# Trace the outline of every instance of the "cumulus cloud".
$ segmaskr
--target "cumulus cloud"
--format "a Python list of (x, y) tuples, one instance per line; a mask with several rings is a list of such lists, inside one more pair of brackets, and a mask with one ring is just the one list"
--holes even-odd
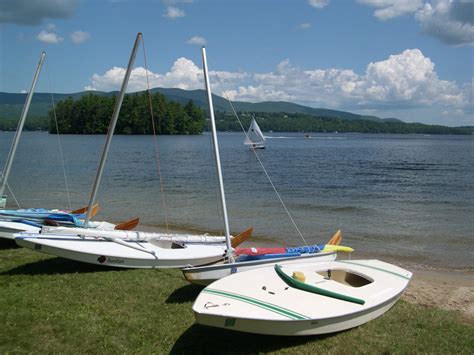
[[(181, 57), (174, 62), (169, 72), (164, 74), (154, 73), (150, 71), (147, 72), (143, 67), (139, 67), (132, 70), (128, 87), (129, 92), (144, 90), (147, 88), (146, 76), (148, 76), (151, 87), (156, 87), (179, 88), (188, 90), (203, 89), (203, 80), (202, 69), (195, 65), (193, 61), (183, 57)], [(91, 79), (91, 84), (84, 89), (88, 90), (92, 90), (111, 91), (120, 88), (125, 72), (125, 68), (114, 67), (102, 75), (98, 74), (94, 74)], [(237, 82), (241, 81), (248, 75), (245, 73), (237, 73), (221, 71), (211, 71), (210, 76), (216, 79), (216, 77), (223, 83), (233, 85)]]
[(374, 12), (374, 16), (381, 20), (387, 20), (401, 15), (413, 13), (423, 6), (423, 0), (358, 0), (359, 3), (377, 8)]
[(79, 30), (72, 33), (71, 33), (70, 37), (73, 43), (78, 44), (82, 43), (90, 39), (90, 37), (91, 37), (89, 33), (84, 31)]
[[(472, 115), (472, 83), (459, 87), (455, 82), (440, 80), (435, 70), (435, 64), (418, 49), (409, 49), (384, 60), (367, 64), (365, 72), (359, 74), (350, 69), (333, 68), (329, 69), (305, 69), (294, 67), (288, 58), (279, 63), (273, 71), (253, 74), (242, 72), (214, 71), (210, 72), (214, 92), (219, 95), (225, 95), (232, 100), (257, 102), (262, 101), (290, 101), (315, 107), (327, 107), (376, 113), (380, 115), (395, 108), (398, 110), (418, 108), (430, 109), (437, 108), (440, 116), (443, 111), (460, 115)], [(190, 90), (203, 89), (202, 69), (189, 59), (179, 58), (174, 63), (170, 70), (163, 74), (148, 72), (149, 79), (152, 87), (172, 87)], [(114, 67), (102, 75), (94, 74), (91, 79), (91, 85), (86, 88), (107, 91), (117, 90), (120, 86), (125, 72), (124, 68)], [(146, 89), (146, 72), (144, 68), (135, 68), (132, 73), (128, 90), (135, 91)]]
[(168, 6), (167, 8), (167, 12), (162, 16), (172, 19), (183, 17), (185, 16), (185, 12), (182, 10), (176, 7), (172, 6)]
[(468, 0), (432, 0), (428, 1), (418, 0), (358, 0), (359, 3), (376, 8), (373, 15), (380, 20), (388, 20), (406, 14), (414, 14), (415, 19), (419, 22), (423, 32), (429, 35), (437, 38), (444, 43), (451, 45), (465, 45), (474, 43), (474, 1)]
[(447, 0), (441, 0), (431, 3), (427, 3), (416, 13), (415, 17), (419, 22), (424, 32), (429, 35), (436, 37), (444, 43), (452, 45), (465, 45), (474, 43), (474, 2), (454, 2)]
[(67, 18), (73, 15), (80, 0), (2, 0), (0, 3), (0, 23), (11, 23), (23, 25), (38, 25), (42, 23), (44, 19), (62, 19)]
[(316, 8), (320, 9), (326, 7), (329, 3), (330, 0), (308, 0), (309, 5), (310, 5)]
[(37, 39), (42, 42), (50, 44), (57, 44), (63, 41), (64, 39), (54, 32), (50, 32), (46, 30), (42, 30), (37, 36)]
[(302, 23), (297, 26), (298, 29), (302, 29), (303, 30), (308, 29), (312, 27), (311, 23)]
[(207, 43), (206, 39), (200, 36), (194, 36), (188, 40), (187, 43), (190, 44), (197, 45), (201, 45), (201, 46), (206, 44)]

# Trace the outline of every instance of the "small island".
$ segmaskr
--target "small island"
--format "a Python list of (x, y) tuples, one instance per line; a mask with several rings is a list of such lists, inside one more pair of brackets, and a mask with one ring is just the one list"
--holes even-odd
[[(167, 101), (163, 95), (159, 93), (150, 94), (144, 92), (126, 95), (123, 101), (118, 122), (115, 130), (116, 134), (153, 134), (154, 130), (158, 134), (163, 134), (167, 135), (176, 134), (192, 135), (201, 133), (205, 123), (204, 112), (190, 100), (184, 106), (174, 101)], [(106, 134), (116, 100), (116, 96), (101, 96), (90, 93), (77, 100), (70, 97), (57, 103), (54, 110), (49, 111), (49, 132), (54, 134), (58, 131), (62, 134)], [(56, 129), (55, 116), (58, 124)]]

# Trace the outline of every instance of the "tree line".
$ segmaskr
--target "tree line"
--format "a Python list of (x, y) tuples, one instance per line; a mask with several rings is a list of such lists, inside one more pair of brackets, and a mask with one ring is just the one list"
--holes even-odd
[[(351, 120), (331, 117), (327, 117), (315, 116), (306, 114), (272, 113), (258, 112), (260, 113), (241, 113), (240, 116), (244, 128), (247, 128), (250, 124), (253, 115), (256, 119), (262, 131), (287, 132), (331, 132), (347, 133), (351, 132), (358, 133), (383, 133), (406, 134), (472, 134), (474, 131), (474, 127), (450, 127), (438, 125), (429, 125), (418, 123), (409, 123), (394, 121)], [(221, 131), (242, 131), (241, 127), (233, 115), (225, 112), (216, 112), (217, 128)]]
[[(174, 101), (167, 101), (161, 93), (150, 94), (143, 92), (126, 95), (123, 101), (115, 130), (115, 134), (153, 134), (152, 116), (156, 134), (170, 135), (175, 134), (201, 134), (205, 123), (204, 112), (190, 100), (187, 104), (182, 105)], [(61, 134), (103, 134), (107, 132), (116, 100), (116, 96), (101, 96), (90, 93), (75, 101), (71, 97), (57, 103), (54, 110), (49, 111), (49, 133), (57, 133), (55, 115), (58, 123), (58, 129)], [(154, 111), (151, 115), (150, 105)]]
[[(332, 117), (317, 116), (306, 114), (296, 113), (238, 112), (245, 130), (249, 126), (252, 116), (255, 116), (259, 125), (263, 131), (286, 132), (339, 132), (414, 134), (473, 134), (474, 127), (452, 127), (395, 121), (350, 120)], [(108, 127), (116, 100), (115, 96), (101, 96), (90, 93), (75, 101), (72, 97), (57, 103), (54, 110), (50, 110), (49, 117), (28, 117), (25, 123), (25, 130), (47, 130), (51, 133), (56, 133), (55, 113), (57, 117), (59, 132), (66, 134), (103, 134), (107, 132)], [(191, 100), (184, 105), (174, 101), (167, 101), (161, 93), (156, 93), (151, 95), (156, 134), (201, 134), (203, 130), (208, 130), (210, 125), (206, 123), (207, 114)], [(116, 134), (153, 134), (153, 129), (150, 111), (150, 98), (147, 92), (125, 95), (116, 129)], [(241, 127), (233, 114), (226, 112), (216, 112), (216, 126), (219, 131), (241, 131)], [(0, 130), (16, 130), (18, 119), (0, 117)]]

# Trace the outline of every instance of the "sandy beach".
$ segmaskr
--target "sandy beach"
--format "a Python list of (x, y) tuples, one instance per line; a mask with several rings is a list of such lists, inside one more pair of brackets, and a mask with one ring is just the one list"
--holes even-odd
[(414, 276), (408, 288), (404, 293), (403, 297), (406, 301), (428, 307), (435, 307), (447, 310), (457, 311), (461, 313), (463, 318), (471, 323), (474, 323), (474, 272), (461, 270), (432, 270), (417, 268), (415, 269), (410, 269), (414, 272)]

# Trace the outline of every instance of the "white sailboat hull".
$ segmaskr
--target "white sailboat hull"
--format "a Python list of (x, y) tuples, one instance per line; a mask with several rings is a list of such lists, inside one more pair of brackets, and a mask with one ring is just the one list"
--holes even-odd
[[(6, 221), (0, 220), (0, 238), (11, 239), (11, 240), (15, 239), (14, 234), (26, 232), (27, 233), (41, 233), (42, 228), (37, 227), (29, 225), (24, 223), (11, 221)], [(92, 233), (93, 230), (100, 231), (111, 231), (115, 229), (115, 224), (103, 221), (90, 221), (89, 224), (89, 229), (81, 229), (87, 231), (86, 233)], [(66, 230), (70, 227), (59, 227)], [(72, 229), (77, 229), (75, 228), (69, 228)]]
[(123, 268), (180, 268), (190, 265), (201, 265), (218, 261), (223, 258), (225, 251), (225, 245), (186, 245), (176, 248), (172, 247), (173, 243), (132, 241), (121, 241), (117, 242), (100, 239), (84, 239), (66, 236), (62, 238), (56, 236), (52, 238), (34, 237), (20, 234), (15, 238), (15, 242), (22, 247), (68, 259), (91, 264)]
[(303, 254), (297, 257), (287, 257), (248, 261), (237, 262), (232, 264), (224, 263), (220, 264), (196, 267), (192, 267), (181, 269), (186, 280), (194, 284), (204, 285), (208, 285), (217, 280), (238, 272), (243, 272), (256, 269), (276, 265), (274, 264), (286, 265), (311, 261), (317, 262), (330, 261), (336, 260), (337, 252), (319, 252), (321, 253)]
[[(81, 228), (59, 227), (54, 227), (44, 226), (41, 230), (41, 236), (59, 235), (66, 236), (92, 237), (99, 238), (101, 237), (140, 241), (150, 241), (155, 240), (175, 242), (186, 243), (186, 244), (195, 243), (200, 244), (225, 243), (225, 237), (221, 236), (210, 236), (206, 234), (200, 235), (163, 233), (153, 232), (134, 231), (122, 230), (112, 230), (92, 228)], [(90, 222), (92, 226), (94, 222)]]
[[(315, 335), (337, 332), (361, 325), (384, 314), (395, 304), (411, 279), (412, 273), (399, 267), (376, 260), (353, 260), (303, 264), (283, 265), (281, 269), (293, 280), (291, 272), (300, 271), (306, 276), (305, 285), (310, 285), (310, 289), (317, 288), (319, 293), (298, 288), (281, 278), (273, 267), (268, 267), (232, 275), (211, 284), (202, 291), (193, 305), (196, 321), (200, 324), (249, 333), (290, 336)], [(346, 283), (342, 282), (337, 275), (351, 275)], [(332, 278), (323, 277), (327, 270), (332, 270)]]
[[(338, 332), (356, 327), (366, 323), (384, 314), (399, 300), (399, 296), (388, 301), (387, 303), (373, 309), (370, 312), (354, 314), (338, 317), (324, 319), (300, 321), (276, 321), (260, 320), (240, 319), (236, 320), (236, 324), (231, 330), (250, 333), (269, 335), (292, 336), (299, 336), (318, 335)], [(195, 313), (196, 322), (200, 324), (214, 327), (231, 329), (225, 326), (225, 322), (228, 317), (224, 318)]]
[(4, 221), (0, 221), (0, 238), (14, 240), (14, 234), (22, 232), (37, 233), (40, 231), (40, 228), (22, 223), (16, 222)]

